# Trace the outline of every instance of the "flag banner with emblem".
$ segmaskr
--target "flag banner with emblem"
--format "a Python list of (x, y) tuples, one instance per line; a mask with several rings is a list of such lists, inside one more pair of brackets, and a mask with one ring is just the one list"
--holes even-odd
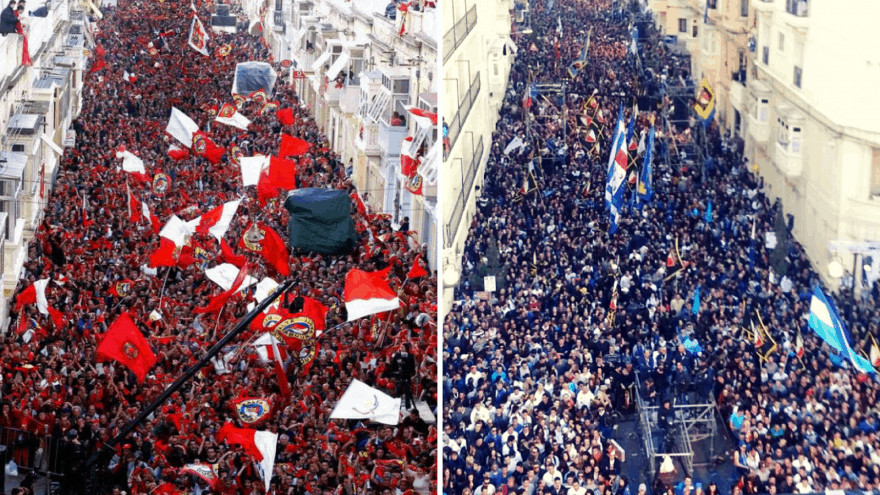
[(188, 148), (192, 148), (192, 140), (193, 134), (199, 130), (199, 126), (187, 115), (175, 107), (172, 107), (171, 114), (165, 132), (176, 139)]
[(864, 373), (874, 373), (875, 371), (870, 361), (855, 353), (850, 345), (848, 333), (833, 304), (818, 286), (814, 286), (814, 290), (810, 306), (810, 313), (808, 321), (809, 326), (826, 342), (837, 350), (852, 363), (855, 368)]
[(752, 320), (751, 325), (756, 352), (762, 361), (767, 361), (769, 357), (778, 347), (778, 345), (763, 322), (759, 312), (756, 310), (755, 312), (758, 322), (757, 328), (754, 324), (754, 320)]
[(138, 328), (128, 313), (122, 313), (103, 336), (96, 353), (98, 359), (114, 360), (131, 370), (142, 384), (150, 369), (156, 364), (157, 360), (147, 340)]
[(195, 154), (206, 159), (211, 163), (215, 165), (219, 163), (223, 156), (226, 152), (226, 148), (219, 146), (211, 140), (209, 136), (205, 133), (197, 130), (193, 135), (192, 140), (192, 149)]
[(347, 311), (347, 321), (351, 321), (380, 312), (394, 310), (400, 308), (400, 301), (396, 293), (389, 285), (387, 279), (389, 268), (381, 271), (369, 272), (356, 269), (352, 269), (346, 276), (344, 291), (344, 298)]
[(128, 279), (124, 279), (112, 283), (109, 291), (112, 295), (116, 297), (120, 297), (124, 298), (132, 294), (133, 284), (134, 286), (135, 281)]
[(198, 218), (193, 222), (185, 222), (176, 215), (172, 215), (168, 220), (159, 233), (160, 237), (167, 239), (174, 243), (178, 247), (188, 245), (198, 223)]
[(207, 48), (207, 41), (210, 39), (202, 24), (198, 16), (194, 15), (189, 34), (188, 41), (188, 45), (198, 52), (206, 56), (209, 56), (209, 52)]
[(237, 111), (237, 107), (231, 103), (224, 103), (218, 112), (215, 121), (220, 123), (238, 128), (242, 130), (247, 130), (248, 126), (250, 125), (251, 121)]
[(216, 475), (212, 467), (208, 465), (200, 463), (194, 463), (192, 464), (188, 464), (183, 467), (180, 472), (182, 474), (187, 474), (195, 476), (209, 484), (210, 487), (215, 488), (219, 480)]
[(414, 195), (419, 196), (423, 195), (423, 177), (417, 173), (408, 178), (404, 186), (407, 191)]
[(266, 261), (270, 263), (279, 274), (285, 277), (290, 276), (289, 255), (287, 248), (279, 235), (272, 229), (262, 222), (259, 222), (251, 224), (242, 237), (240, 243), (241, 247), (249, 251), (260, 254)]
[(715, 111), (715, 97), (714, 92), (711, 88), (707, 79), (703, 79), (697, 96), (697, 100), (695, 104), (694, 109), (705, 125), (708, 125), (714, 117)]
[(267, 400), (262, 398), (244, 397), (236, 399), (233, 403), (233, 407), (240, 421), (247, 426), (255, 426), (260, 424), (269, 418), (272, 411), (271, 403)]
[(354, 379), (344, 393), (330, 415), (330, 419), (367, 419), (389, 425), (397, 425), (399, 421), (399, 416), (401, 399), (392, 397), (358, 380)]
[(345, 190), (316, 188), (306, 188), (291, 191), (284, 204), (285, 209), (289, 212), (288, 233), (288, 242), (292, 249), (325, 254), (338, 255), (351, 252), (356, 245), (357, 239), (351, 214), (351, 199)]

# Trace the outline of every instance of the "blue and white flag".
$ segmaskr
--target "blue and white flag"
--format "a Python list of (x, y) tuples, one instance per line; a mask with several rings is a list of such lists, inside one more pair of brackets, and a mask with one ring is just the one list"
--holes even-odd
[(614, 145), (610, 151), (608, 175), (605, 198), (610, 214), (610, 224), (609, 235), (613, 235), (617, 230), (621, 207), (623, 206), (625, 189), (623, 186), (626, 176), (626, 170), (628, 163), (628, 159), (625, 140), (625, 130), (623, 124), (623, 117), (622, 106), (620, 106), (617, 125), (615, 129)]
[(837, 350), (859, 370), (864, 373), (875, 373), (874, 368), (868, 360), (858, 355), (852, 350), (847, 337), (847, 332), (834, 307), (818, 286), (815, 286), (810, 306), (809, 325), (822, 339)]

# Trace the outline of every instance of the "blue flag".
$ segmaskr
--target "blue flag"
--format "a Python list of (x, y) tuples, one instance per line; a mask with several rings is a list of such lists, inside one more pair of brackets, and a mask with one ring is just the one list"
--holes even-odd
[(653, 196), (652, 173), (652, 158), (654, 143), (654, 127), (652, 126), (649, 132), (640, 179), (638, 187), (638, 193), (640, 202), (650, 202)]
[(707, 223), (711, 223), (713, 219), (713, 205), (711, 201), (708, 204), (707, 209), (705, 215), (705, 219)]
[(693, 305), (691, 311), (693, 315), (697, 315), (699, 313), (701, 304), (700, 301), (700, 289), (699, 286), (696, 290), (694, 298)]

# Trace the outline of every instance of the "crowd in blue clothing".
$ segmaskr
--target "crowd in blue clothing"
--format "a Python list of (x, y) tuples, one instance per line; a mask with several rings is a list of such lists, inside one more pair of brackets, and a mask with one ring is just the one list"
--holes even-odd
[[(522, 37), (489, 156), (483, 187), (464, 253), (464, 275), (453, 310), (444, 321), (444, 494), (449, 495), (507, 494), (634, 495), (639, 491), (621, 473), (622, 460), (613, 442), (615, 418), (633, 413), (636, 388), (647, 403), (674, 411), (675, 404), (714, 401), (738, 446), (731, 459), (737, 471), (732, 493), (809, 493), (832, 489), (880, 489), (880, 451), (876, 375), (861, 375), (809, 330), (806, 323), (813, 286), (823, 284), (800, 245), (793, 238), (783, 256), (788, 265), (785, 274), (775, 273), (765, 234), (778, 231), (777, 208), (752, 165), (742, 158), (742, 145), (722, 134), (716, 121), (706, 128), (708, 161), (695, 165), (688, 160), (696, 129), (663, 125), (671, 101), (662, 97), (656, 108), (642, 108), (638, 118), (637, 136), (654, 126), (656, 135), (652, 201), (640, 209), (625, 206), (617, 233), (610, 237), (605, 185), (611, 127), (621, 99), (599, 95), (598, 108), (611, 123), (603, 127), (597, 154), (581, 120), (594, 88), (601, 94), (656, 94), (681, 75), (687, 80), (687, 64), (667, 53), (649, 28), (640, 54), (649, 71), (639, 71), (625, 48), (629, 43), (627, 23), (613, 21), (611, 2), (558, 0), (552, 10), (540, 0), (532, 5), (534, 37)], [(853, 305), (843, 288), (838, 304), (859, 350), (880, 324), (880, 287), (872, 286), (865, 305)], [(565, 80), (567, 61), (576, 59), (588, 29), (592, 28), (589, 62), (569, 84), (564, 102), (538, 97), (525, 109), (523, 95), (531, 83)], [(718, 492), (718, 485), (664, 484), (658, 479), (644, 479), (646, 494)], [(759, 316), (776, 348), (757, 347), (750, 325)], [(522, 194), (529, 163), (534, 164), (538, 190)], [(484, 275), (496, 275), (498, 291), (483, 293)], [(528, 144), (506, 154), (503, 149), (517, 136)], [(670, 448), (659, 417), (658, 450)], [(795, 342), (800, 331), (805, 353), (798, 359)], [(526, 134), (526, 114), (531, 122), (531, 135)]]

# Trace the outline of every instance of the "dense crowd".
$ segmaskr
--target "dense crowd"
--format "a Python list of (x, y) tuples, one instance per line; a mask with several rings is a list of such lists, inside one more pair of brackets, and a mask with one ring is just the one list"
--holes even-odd
[[(532, 9), (533, 36), (518, 36), (518, 51), (489, 154), (485, 179), (463, 257), (464, 273), (453, 310), (443, 322), (444, 459), (443, 487), (445, 495), (516, 494), (699, 493), (705, 489), (679, 467), (679, 486), (658, 475), (636, 489), (622, 472), (614, 428), (621, 415), (633, 413), (636, 390), (648, 405), (659, 406), (654, 442), (659, 452), (672, 452), (675, 404), (715, 401), (737, 446), (731, 461), (737, 472), (734, 479), (698, 480), (715, 494), (721, 485), (726, 493), (807, 493), (833, 489), (880, 489), (880, 447), (876, 375), (859, 374), (806, 327), (813, 285), (822, 283), (799, 244), (792, 240), (787, 253), (788, 269), (784, 276), (773, 272), (764, 233), (775, 231), (776, 208), (735, 140), (722, 136), (715, 121), (706, 130), (711, 167), (692, 162), (696, 127), (665, 125), (672, 101), (665, 97), (679, 77), (689, 79), (687, 60), (668, 52), (652, 29), (641, 33), (643, 72), (623, 48), (630, 45), (629, 17), (602, 0), (537, 0)], [(639, 113), (635, 139), (654, 125), (653, 198), (647, 205), (624, 207), (618, 232), (610, 236), (605, 194), (609, 143), (619, 104), (628, 110), (636, 94), (651, 96), (657, 104)], [(867, 333), (878, 333), (878, 286), (873, 286), (865, 305), (851, 306), (843, 289), (839, 306), (853, 334), (856, 349), (867, 350)], [(556, 83), (569, 78), (567, 70), (590, 34), (589, 62), (569, 83), (565, 99), (527, 93), (531, 82)], [(749, 327), (759, 314), (778, 347), (762, 361)], [(598, 147), (589, 140), (587, 116), (603, 120)], [(496, 275), (498, 290), (484, 293), (482, 275)], [(797, 334), (802, 333), (806, 351), (800, 360), (795, 354)], [(503, 152), (517, 136), (527, 142), (524, 148)], [(527, 184), (532, 162), (538, 187), (529, 193)], [(633, 167), (642, 166), (642, 154), (637, 152)], [(596, 109), (588, 102), (596, 89)]]
[[(260, 207), (254, 187), (242, 187), (240, 167), (229, 150), (218, 164), (190, 155), (172, 158), (167, 151), (176, 142), (164, 133), (172, 106), (191, 116), (216, 144), (228, 149), (238, 145), (244, 156), (277, 154), (282, 132), (309, 142), (311, 149), (295, 159), (298, 187), (342, 188), (351, 194), (359, 246), (349, 255), (331, 256), (291, 252), (288, 261), (295, 284), (290, 295), (311, 297), (330, 309), (311, 364), (292, 353), (286, 364), (291, 395), (284, 394), (272, 363), (262, 363), (249, 343), (257, 331), (248, 329), (221, 352), (229, 359), (206, 367), (109, 453), (95, 469), (106, 472), (101, 480), (128, 494), (166, 493), (265, 494), (253, 455), (215, 438), (224, 423), (243, 426), (231, 405), (242, 396), (267, 399), (272, 413), (257, 427), (280, 434), (269, 494), (331, 494), (429, 493), (434, 485), (436, 432), (415, 413), (403, 414), (396, 428), (363, 421), (329, 420), (330, 412), (353, 378), (392, 394), (402, 389), (388, 371), (392, 356), (406, 345), (414, 358), (415, 372), (406, 383), (417, 397), (436, 408), (436, 291), (434, 277), (405, 278), (417, 255), (426, 261), (431, 254), (407, 232), (395, 232), (389, 218), (358, 208), (357, 193), (337, 156), (282, 72), (269, 101), (293, 111), (294, 123), (285, 125), (276, 116), (276, 109), (254, 99), (242, 102), (239, 112), (253, 121), (246, 131), (213, 122), (217, 107), (232, 101), (231, 88), (235, 64), (245, 61), (274, 62), (260, 36), (212, 33), (207, 57), (186, 46), (192, 15), (189, 2), (122, 1), (97, 22), (95, 59), (85, 79), (83, 109), (75, 120), (76, 146), (65, 150), (55, 186), (29, 250), (19, 291), (48, 278), (47, 301), (63, 318), (44, 316), (33, 303), (10, 315), (13, 322), (0, 347), (4, 377), (0, 421), (11, 456), (20, 466), (66, 473), (61, 481), (63, 493), (83, 493), (87, 458), (103, 446), (246, 313), (254, 291), (233, 297), (219, 313), (198, 315), (192, 311), (223, 290), (206, 278), (204, 270), (227, 260), (214, 238), (196, 233), (191, 240), (202, 248), (201, 258), (187, 266), (150, 268), (149, 257), (161, 244), (149, 221), (131, 222), (127, 191), (147, 204), (161, 224), (174, 214), (187, 221), (225, 202), (245, 197), (224, 239), (238, 256), (246, 256), (252, 277), (285, 280), (272, 265), (238, 246), (249, 224), (258, 220), (284, 236), (288, 219), (281, 195)], [(345, 323), (343, 288), (346, 273), (353, 268), (371, 271), (389, 268), (392, 287), (400, 292), (401, 310)], [(95, 359), (101, 336), (123, 311), (131, 314), (159, 360), (142, 384), (119, 363)], [(165, 191), (120, 170), (117, 153), (123, 149), (140, 155), (150, 176), (164, 172), (168, 179)], [(212, 485), (181, 470), (188, 463), (209, 464), (220, 481)], [(200, 2), (198, 17), (209, 20), (213, 2)], [(131, 283), (128, 295), (117, 290), (119, 282)], [(241, 24), (244, 13), (234, 5)]]

